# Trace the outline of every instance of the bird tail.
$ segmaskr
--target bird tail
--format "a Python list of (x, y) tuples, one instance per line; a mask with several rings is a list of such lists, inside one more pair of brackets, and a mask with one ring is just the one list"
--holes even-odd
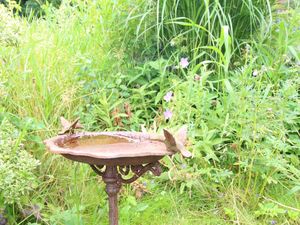
[(170, 149), (172, 151), (179, 152), (185, 157), (190, 157), (192, 156), (191, 152), (186, 149), (185, 146), (187, 139), (187, 127), (188, 126), (184, 125), (177, 131), (176, 135), (172, 135), (168, 130), (164, 129), (165, 142), (166, 142), (168, 149)]

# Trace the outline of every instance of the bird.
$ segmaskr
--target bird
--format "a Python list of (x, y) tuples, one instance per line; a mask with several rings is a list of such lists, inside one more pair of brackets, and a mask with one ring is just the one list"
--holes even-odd
[(181, 153), (184, 157), (188, 158), (192, 157), (192, 153), (185, 148), (185, 145), (184, 147), (187, 137), (187, 126), (182, 126), (178, 131), (176, 135), (175, 136), (171, 134), (168, 130), (165, 129), (163, 130), (165, 139), (164, 141), (166, 145), (168, 150)]
[(80, 125), (79, 120), (80, 118), (75, 119), (73, 122), (70, 122), (63, 117), (60, 117), (60, 121), (63, 128), (61, 132), (59, 132), (59, 135), (70, 134), (74, 134), (75, 130), (77, 129), (81, 129), (83, 128), (81, 124)]

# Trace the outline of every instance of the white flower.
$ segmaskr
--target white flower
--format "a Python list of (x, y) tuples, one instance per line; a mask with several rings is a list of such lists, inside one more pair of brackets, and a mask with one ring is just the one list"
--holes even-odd
[(253, 78), (254, 77), (258, 76), (259, 72), (257, 69), (255, 69), (252, 74)]

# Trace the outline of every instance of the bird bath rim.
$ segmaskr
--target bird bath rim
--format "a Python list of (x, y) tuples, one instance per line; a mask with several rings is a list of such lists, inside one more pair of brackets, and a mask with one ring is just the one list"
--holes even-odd
[[(164, 157), (165, 156), (174, 154), (174, 152), (169, 151), (166, 146), (165, 143), (159, 140), (151, 140), (141, 139), (138, 141), (128, 138), (130, 135), (142, 137), (143, 133), (137, 132), (80, 132), (82, 133), (60, 135), (46, 140), (44, 142), (49, 151), (56, 154), (60, 154), (69, 159), (90, 164), (103, 165), (135, 165), (143, 163), (148, 163), (156, 161)], [(123, 137), (119, 135), (128, 135)]]

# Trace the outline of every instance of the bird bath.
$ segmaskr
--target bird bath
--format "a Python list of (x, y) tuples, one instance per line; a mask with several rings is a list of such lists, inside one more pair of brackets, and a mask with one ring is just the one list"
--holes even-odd
[[(186, 137), (186, 127), (181, 128), (176, 137), (166, 130), (164, 130), (164, 135), (152, 134), (144, 132), (84, 132), (74, 133), (75, 129), (82, 128), (77, 119), (72, 124), (61, 117), (61, 121), (64, 129), (58, 136), (49, 139), (44, 142), (48, 150), (53, 153), (59, 154), (71, 160), (89, 164), (96, 173), (101, 176), (106, 185), (106, 190), (109, 200), (109, 217), (110, 225), (118, 225), (118, 196), (122, 183), (128, 184), (133, 182), (149, 170), (156, 176), (161, 175), (161, 170), (159, 160), (165, 156), (172, 155), (177, 152), (182, 153), (186, 158), (192, 155), (184, 148), (184, 144)], [(132, 172), (131, 178), (125, 178)]]

